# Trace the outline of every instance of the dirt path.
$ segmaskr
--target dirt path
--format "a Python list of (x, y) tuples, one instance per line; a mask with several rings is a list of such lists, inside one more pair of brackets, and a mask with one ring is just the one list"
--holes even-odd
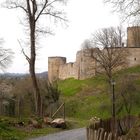
[(86, 140), (86, 129), (84, 128), (79, 128), (81, 129), (77, 129), (66, 131), (61, 132), (53, 134), (49, 134), (49, 135), (36, 138), (32, 139), (28, 139), (31, 140)]

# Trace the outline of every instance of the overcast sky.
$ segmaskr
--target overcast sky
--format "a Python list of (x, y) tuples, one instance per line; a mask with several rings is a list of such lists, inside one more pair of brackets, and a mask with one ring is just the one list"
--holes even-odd
[[(75, 61), (76, 53), (80, 48), (84, 40), (90, 38), (91, 33), (100, 28), (113, 26), (117, 26), (120, 24), (119, 19), (119, 17), (113, 13), (111, 13), (111, 8), (103, 3), (102, 0), (69, 0), (66, 6), (65, 7), (65, 12), (67, 13), (67, 17), (69, 21), (68, 23), (68, 27), (59, 25), (60, 26), (55, 26), (54, 29), (55, 35), (51, 36), (47, 35), (47, 36), (42, 37), (42, 40), (40, 44), (41, 48), (38, 50), (39, 54), (37, 58), (36, 71), (36, 72), (40, 72), (47, 71), (48, 69), (48, 57), (51, 56), (63, 56), (67, 57), (67, 62), (71, 62)], [(22, 53), (21, 54), (21, 49), (17, 40), (21, 38), (24, 38), (24, 32), (19, 19), (22, 19), (22, 14), (20, 17), (17, 10), (13, 10), (3, 9), (1, 7), (0, 12), (0, 37), (4, 38), (5, 42), (4, 47), (11, 48), (15, 54), (14, 55), (13, 63), (7, 70), (7, 72), (20, 73), (24, 73), (28, 72), (28, 64), (25, 59)]]

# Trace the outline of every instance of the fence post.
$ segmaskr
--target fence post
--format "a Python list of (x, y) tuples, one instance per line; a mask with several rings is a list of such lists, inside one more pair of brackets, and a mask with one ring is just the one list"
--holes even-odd
[(87, 140), (89, 140), (89, 128), (87, 126), (86, 130), (87, 134)]
[(104, 136), (103, 140), (107, 140), (107, 132), (104, 132)]
[(94, 133), (93, 137), (93, 140), (97, 140), (97, 130), (92, 131), (94, 132), (93, 135)]
[(103, 140), (104, 136), (104, 130), (105, 129), (101, 128), (99, 139), (99, 140)]

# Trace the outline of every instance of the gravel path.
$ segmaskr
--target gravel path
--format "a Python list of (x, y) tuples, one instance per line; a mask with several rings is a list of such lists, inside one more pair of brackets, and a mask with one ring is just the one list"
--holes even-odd
[(61, 132), (53, 134), (49, 134), (49, 135), (36, 138), (32, 139), (29, 140), (86, 140), (86, 129), (84, 128), (79, 128), (81, 129), (77, 129), (66, 131)]

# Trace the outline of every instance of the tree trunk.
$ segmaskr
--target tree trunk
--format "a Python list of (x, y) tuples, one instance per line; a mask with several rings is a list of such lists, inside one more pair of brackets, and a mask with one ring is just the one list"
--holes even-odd
[(0, 115), (4, 115), (2, 113), (2, 98), (0, 98)]
[(36, 113), (39, 117), (41, 114), (41, 99), (40, 92), (36, 76), (35, 71), (35, 67), (36, 53), (35, 38), (35, 29), (36, 27), (35, 18), (36, 17), (32, 16), (30, 18), (30, 45), (31, 51), (30, 58), (31, 56), (29, 65), (30, 69), (30, 74), (33, 86), (34, 91), (35, 105), (36, 111)]

